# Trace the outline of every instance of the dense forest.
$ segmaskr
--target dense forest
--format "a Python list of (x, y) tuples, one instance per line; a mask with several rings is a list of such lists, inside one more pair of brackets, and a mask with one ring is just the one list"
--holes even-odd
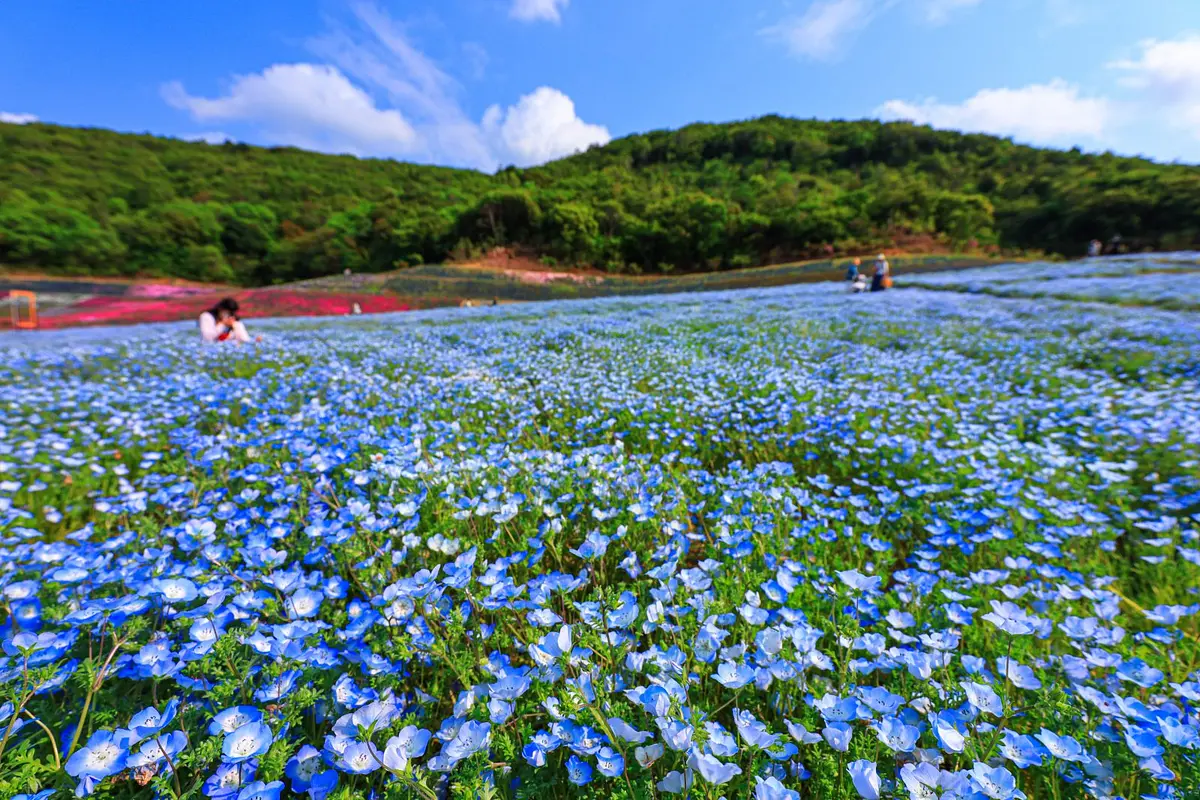
[(621, 273), (716, 270), (881, 247), (904, 237), (928, 237), (949, 246), (1082, 255), (1088, 240), (1118, 235), (1138, 248), (1175, 249), (1200, 246), (1200, 168), (1123, 157), (1031, 148), (995, 137), (944, 132), (903, 123), (811, 121), (769, 117), (745, 122), (691, 127), (632, 136), (535, 169), (507, 168), (495, 174), (230, 143), (219, 145), (40, 124), (0, 126), (0, 263), (65, 274), (166, 276), (261, 285), (342, 272), (380, 271), (471, 256), (496, 245), (517, 248), (551, 263), (589, 265)]

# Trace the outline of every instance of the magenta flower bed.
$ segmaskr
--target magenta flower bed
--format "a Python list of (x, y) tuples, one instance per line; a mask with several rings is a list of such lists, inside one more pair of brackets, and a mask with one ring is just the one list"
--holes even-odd
[[(90, 297), (64, 310), (41, 316), (40, 323), (43, 328), (59, 328), (94, 325), (176, 321), (196, 318), (225, 294), (206, 293), (161, 297), (139, 296), (109, 297)], [(410, 310), (413, 306), (407, 299), (392, 295), (301, 292), (277, 289), (258, 289), (238, 292), (233, 295), (241, 305), (243, 318), (250, 320), (256, 317), (340, 315), (351, 313), (354, 303), (358, 303), (363, 313), (384, 313)], [(187, 287), (161, 287), (170, 289)]]

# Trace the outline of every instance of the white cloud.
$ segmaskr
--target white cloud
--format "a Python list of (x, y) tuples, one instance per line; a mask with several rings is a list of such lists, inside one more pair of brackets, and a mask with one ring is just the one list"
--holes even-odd
[(403, 109), (417, 131), (417, 140), (407, 155), (433, 161), (488, 170), (497, 167), (497, 160), (477, 123), (462, 108), (458, 98), (461, 87), (431, 59), (417, 48), (399, 25), (374, 5), (365, 4), (354, 7), (357, 29), (337, 29), (310, 42), (310, 47), (359, 82), (386, 95), (394, 107)]
[(472, 42), (465, 42), (461, 47), (465, 67), (471, 78), (479, 81), (485, 77), (490, 58), (486, 49), (478, 43)]
[(240, 121), (258, 123), (274, 138), (284, 141), (298, 141), (324, 149), (393, 154), (409, 152), (416, 141), (416, 132), (398, 110), (377, 108), (372, 98), (334, 66), (299, 63), (274, 65), (257, 74), (237, 76), (226, 94), (212, 99), (189, 95), (180, 83), (170, 83), (163, 88), (164, 97), (173, 107), (188, 111), (197, 121)]
[(1193, 34), (1174, 40), (1145, 40), (1140, 45), (1142, 51), (1139, 58), (1114, 62), (1111, 66), (1132, 73), (1126, 82), (1132, 85), (1144, 87), (1148, 86), (1191, 95), (1200, 93), (1200, 35)]
[(557, 23), (561, 22), (561, 15), (571, 0), (513, 0), (509, 14), (515, 19), (528, 22), (541, 21), (547, 21)]
[(1045, 84), (1036, 84), (1017, 89), (985, 89), (960, 104), (947, 104), (929, 100), (919, 103), (892, 99), (876, 110), (884, 119), (901, 119), (942, 128), (1001, 135), (1036, 144), (1074, 144), (1080, 139), (1099, 140), (1106, 132), (1113, 118), (1112, 104), (1105, 98), (1081, 96), (1078, 88), (1058, 79)]
[(952, 14), (961, 9), (972, 7), (979, 4), (982, 0), (923, 0), (925, 17), (932, 24), (939, 25), (947, 22)]
[(760, 31), (762, 35), (785, 44), (793, 55), (810, 59), (825, 60), (833, 58), (841, 49), (850, 35), (868, 25), (879, 10), (875, 0), (816, 0), (803, 15), (789, 19)]
[(574, 102), (560, 91), (549, 87), (542, 87), (520, 99), (517, 104), (503, 111), (499, 106), (492, 106), (484, 116), (482, 129), (497, 145), (500, 153), (514, 164), (522, 166), (541, 163), (582, 151), (594, 144), (607, 144), (612, 137), (605, 127), (584, 122), (577, 114)]
[[(172, 105), (190, 112), (195, 119), (248, 122), (272, 143), (372, 156), (393, 156), (491, 171), (506, 163), (532, 165), (611, 139), (606, 129), (580, 120), (569, 96), (547, 86), (527, 95), (506, 110), (494, 105), (481, 121), (467, 113), (458, 99), (462, 87), (414, 44), (403, 27), (372, 4), (354, 6), (354, 26), (336, 27), (307, 45), (325, 64), (276, 65), (259, 74), (237, 77), (227, 93), (214, 99), (190, 96), (178, 83), (164, 87), (164, 95)], [(466, 69), (485, 69), (485, 53), (466, 48), (477, 57)]]
[(1127, 73), (1122, 83), (1143, 92), (1146, 100), (1160, 113), (1165, 111), (1167, 119), (1187, 129), (1200, 139), (1200, 35), (1190, 35), (1174, 40), (1148, 40), (1141, 43), (1141, 53), (1137, 59), (1119, 61), (1109, 66)]
[(38, 122), (39, 118), (35, 115), (31, 114), (22, 113), (0, 112), (0, 123), (20, 125), (28, 124)]

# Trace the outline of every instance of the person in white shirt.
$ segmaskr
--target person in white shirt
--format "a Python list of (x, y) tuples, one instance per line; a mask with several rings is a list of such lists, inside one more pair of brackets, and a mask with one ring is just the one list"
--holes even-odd
[(239, 307), (237, 301), (232, 298), (224, 298), (210, 309), (202, 313), (199, 318), (200, 335), (204, 341), (214, 343), (228, 341), (232, 341), (236, 343), (245, 343), (251, 340), (244, 324), (238, 319), (237, 314)]
[(874, 266), (874, 270), (871, 287), (872, 292), (884, 291), (887, 287), (887, 279), (890, 273), (890, 267), (885, 254), (881, 253), (876, 260)]

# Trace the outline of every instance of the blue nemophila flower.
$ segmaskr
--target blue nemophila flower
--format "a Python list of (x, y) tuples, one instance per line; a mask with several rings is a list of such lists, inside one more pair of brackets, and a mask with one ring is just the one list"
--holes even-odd
[(730, 757), (735, 755), (740, 751), (735, 739), (720, 723), (713, 721), (707, 721), (704, 725), (707, 738), (706, 745), (709, 752), (713, 755), (719, 757)]
[(787, 789), (774, 775), (765, 778), (755, 776), (755, 800), (800, 800), (800, 795), (798, 791)]
[(304, 619), (314, 617), (319, 610), (324, 597), (323, 593), (304, 588), (300, 588), (295, 591), (287, 598), (286, 607), (290, 617)]
[(340, 770), (352, 775), (364, 775), (372, 773), (382, 768), (384, 756), (372, 742), (352, 741), (345, 745), (335, 763)]
[(989, 767), (986, 763), (976, 762), (970, 771), (971, 781), (978, 791), (992, 800), (1025, 800), (1025, 795), (1017, 788), (1014, 776), (1004, 767)]
[(76, 792), (80, 796), (86, 796), (94, 791), (97, 784), (105, 778), (118, 773), (124, 769), (129, 755), (129, 748), (133, 741), (132, 734), (126, 730), (111, 731), (101, 730), (92, 734), (88, 741), (73, 754), (63, 767), (66, 773), (80, 780)]
[(791, 736), (800, 744), (806, 745), (819, 743), (822, 739), (821, 735), (810, 732), (803, 723), (794, 722), (790, 720), (785, 720), (785, 724)]
[(126, 761), (126, 767), (135, 768), (160, 765), (163, 761), (167, 762), (166, 766), (168, 770), (189, 742), (187, 736), (183, 731), (176, 730), (168, 733), (157, 735), (143, 743), (137, 752), (131, 754)]
[(764, 750), (773, 747), (779, 739), (779, 735), (769, 733), (761, 722), (754, 717), (750, 712), (734, 708), (734, 720), (739, 734), (743, 741), (749, 745)]
[(140, 740), (154, 735), (171, 725), (177, 715), (179, 704), (179, 698), (172, 698), (161, 713), (151, 706), (132, 716), (126, 728), (133, 734), (134, 740)]
[(1004, 716), (1003, 703), (1000, 697), (990, 685), (965, 681), (961, 684), (971, 706), (981, 712), (987, 713), (997, 717)]
[(671, 749), (678, 752), (685, 752), (691, 748), (694, 728), (681, 720), (659, 718), (657, 721), (664, 743)]
[(859, 689), (859, 697), (862, 703), (877, 712), (883, 714), (893, 714), (905, 701), (902, 696), (894, 694), (883, 687), (867, 687)]
[(265, 703), (278, 703), (294, 690), (301, 675), (300, 670), (287, 670), (273, 681), (256, 691), (253, 696), (255, 700)]
[(754, 681), (756, 671), (744, 664), (736, 664), (730, 661), (726, 661), (721, 663), (713, 676), (714, 680), (731, 689), (740, 689)]
[(10, 800), (47, 800), (52, 797), (55, 792), (55, 789), (46, 789), (33, 794), (23, 793), (14, 795)]
[(300, 792), (307, 791), (314, 777), (321, 771), (324, 764), (320, 751), (314, 747), (306, 744), (301, 747), (288, 761), (285, 767), (285, 775), (291, 780), (293, 789)]
[(470, 720), (461, 725), (453, 737), (444, 745), (437, 757), (429, 762), (429, 768), (438, 771), (447, 771), (459, 762), (487, 748), (490, 742), (491, 730), (491, 725)]
[(706, 781), (715, 785), (723, 785), (742, 773), (741, 769), (736, 764), (723, 762), (712, 756), (700, 753), (693, 752), (688, 761), (689, 767), (702, 777)]
[(906, 724), (896, 717), (889, 716), (882, 719), (876, 729), (877, 739), (894, 752), (907, 753), (913, 750), (921, 732), (916, 727)]
[(904, 764), (900, 770), (900, 777), (912, 800), (936, 800), (939, 796), (937, 789), (943, 784), (942, 773), (935, 765), (925, 762)]
[(430, 732), (412, 725), (407, 725), (399, 733), (388, 740), (383, 757), (383, 765), (391, 770), (401, 772), (406, 770), (410, 761), (421, 757), (425, 752), (431, 737)]
[(855, 790), (863, 800), (879, 800), (881, 783), (875, 762), (860, 759), (847, 764), (847, 770), (851, 778)]
[(992, 600), (991, 605), (993, 610), (984, 615), (983, 619), (991, 623), (1005, 633), (1018, 636), (1031, 634), (1038, 630), (1036, 619), (1015, 604), (1010, 602)]
[(260, 781), (255, 781), (244, 786), (237, 795), (236, 800), (280, 800), (284, 785), (282, 781), (274, 781), (267, 783)]
[(848, 570), (846, 571), (839, 571), (837, 574), (842, 583), (855, 592), (876, 592), (882, 583), (882, 578), (878, 576), (866, 576), (862, 574), (857, 570)]
[(1010, 660), (1005, 657), (1001, 657), (996, 660), (998, 670), (1000, 674), (1007, 677), (1011, 684), (1021, 689), (1030, 690), (1036, 690), (1042, 688), (1042, 683), (1036, 676), (1032, 669), (1014, 660)]
[(1145, 728), (1131, 727), (1125, 731), (1124, 737), (1130, 751), (1136, 756), (1143, 759), (1156, 757), (1162, 754), (1164, 750), (1154, 731)]
[(1140, 659), (1135, 658), (1124, 661), (1118, 668), (1116, 674), (1121, 679), (1135, 684), (1143, 688), (1150, 688), (1162, 681), (1166, 675), (1162, 671), (1147, 664)]
[(656, 743), (651, 745), (636, 747), (634, 753), (635, 759), (643, 769), (648, 769), (665, 754), (665, 748), (661, 743)]
[(566, 766), (569, 782), (578, 786), (582, 786), (591, 782), (592, 778), (592, 768), (587, 762), (573, 754), (567, 759)]
[(313, 777), (307, 790), (309, 800), (326, 800), (336, 788), (339, 781), (338, 774), (335, 770), (331, 769), (317, 774)]
[(577, 548), (572, 549), (570, 552), (579, 557), (587, 561), (595, 560), (603, 556), (609, 545), (612, 538), (594, 531), (588, 533), (583, 543)]
[(1073, 738), (1069, 736), (1060, 736), (1044, 727), (1036, 736), (1051, 756), (1062, 761), (1081, 762), (1089, 760), (1081, 745)]
[(172, 604), (186, 604), (194, 600), (198, 595), (197, 587), (192, 581), (185, 578), (174, 578), (170, 579), (158, 579), (151, 581), (141, 593), (147, 595), (160, 597), (166, 602)]
[(211, 800), (235, 800), (242, 788), (255, 780), (257, 764), (253, 761), (236, 764), (223, 763), (218, 766), (212, 775), (207, 778), (202, 787), (203, 794)]
[(690, 767), (683, 773), (676, 771), (670, 771), (656, 784), (656, 788), (660, 791), (670, 794), (683, 794), (691, 789), (694, 781), (694, 774)]
[(853, 728), (848, 724), (844, 722), (830, 722), (822, 731), (822, 736), (830, 747), (838, 752), (844, 752), (848, 751), (853, 733)]
[(222, 758), (229, 763), (238, 764), (264, 756), (269, 749), (273, 741), (273, 733), (265, 723), (257, 722), (247, 722), (226, 735), (222, 743)]
[(1045, 749), (1038, 741), (1031, 737), (1011, 730), (1004, 730), (999, 754), (1010, 761), (1020, 769), (1025, 769), (1043, 764), (1045, 756)]
[(616, 751), (612, 747), (603, 746), (595, 754), (597, 769), (600, 773), (608, 777), (616, 777), (622, 774), (625, 768), (625, 759)]
[(936, 737), (938, 746), (950, 753), (960, 753), (966, 750), (966, 724), (957, 711), (938, 711), (937, 714), (931, 716), (929, 721)]
[(263, 714), (256, 706), (236, 706), (221, 711), (216, 714), (208, 727), (209, 735), (216, 735), (222, 732), (229, 733), (250, 722), (260, 722), (263, 718)]
[(641, 744), (654, 735), (650, 732), (638, 730), (621, 719), (617, 717), (609, 717), (608, 722), (609, 726), (615, 735), (627, 743)]

